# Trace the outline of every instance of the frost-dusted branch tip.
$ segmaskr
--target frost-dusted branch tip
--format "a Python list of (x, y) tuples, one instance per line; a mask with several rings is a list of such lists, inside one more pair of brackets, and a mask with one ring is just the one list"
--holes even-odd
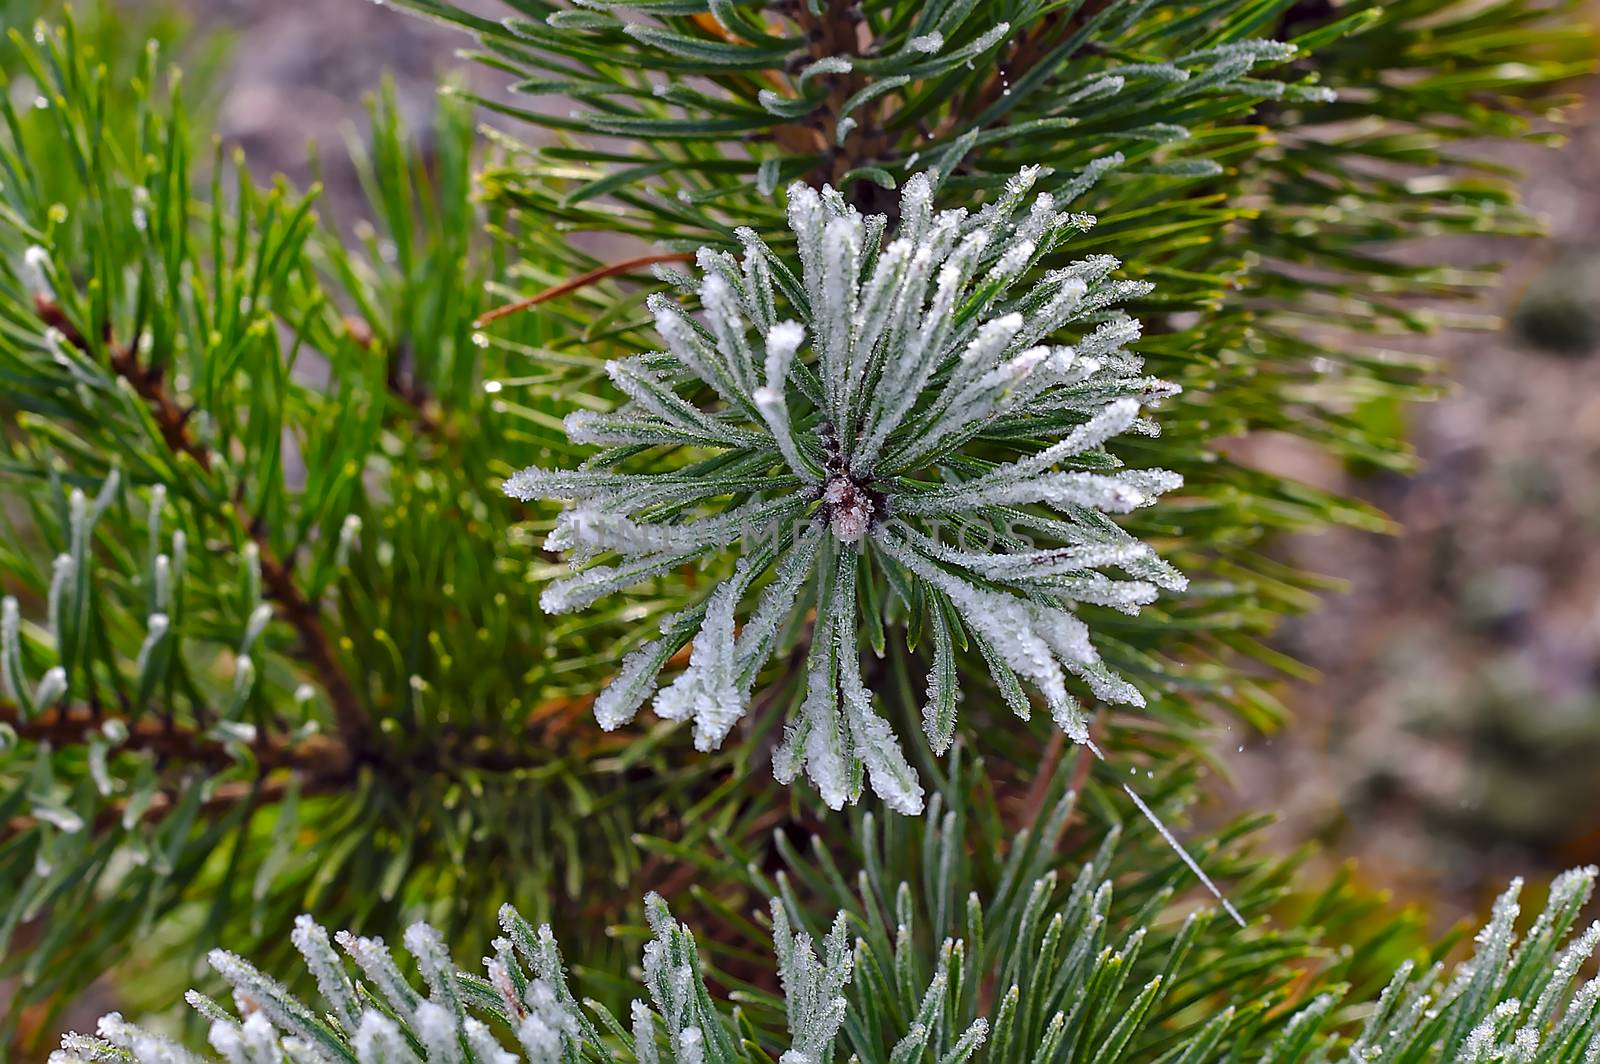
[[(1071, 939), (1105, 923), (1114, 892), (1105, 865), (1086, 865), (1068, 899), (1094, 899), (1012, 927), (1020, 940), (990, 962), (964, 954), (968, 942), (947, 938), (932, 960), (931, 975), (913, 976), (919, 956), (906, 923), (879, 950), (848, 933), (866, 919), (853, 897), (818, 943), (780, 899), (771, 901), (772, 943), (786, 1032), (759, 1029), (712, 994), (694, 934), (654, 894), (645, 900), (650, 933), (642, 957), (643, 997), (631, 1001), (627, 1027), (600, 1002), (576, 999), (549, 928), (534, 930), (509, 906), (479, 976), (458, 969), (434, 928), (417, 924), (405, 936), (414, 976), (380, 940), (338, 934), (351, 958), (338, 958), (325, 931), (307, 916), (297, 919), (291, 938), (317, 988), (318, 1000), (309, 1003), (235, 954), (216, 949), (208, 962), (231, 991), (236, 1013), (192, 990), (186, 1000), (208, 1022), (207, 1041), (226, 1064), (334, 1061), (374, 1064), (545, 1064), (589, 1060), (651, 1064), (834, 1064), (844, 1058), (888, 1064), (930, 1058), (949, 1064), (1052, 1058), (1067, 1018), (1054, 1003), (1082, 998), (1107, 1013), (1118, 1013), (1117, 977), (1129, 953), (1110, 948), (1062, 963), (1054, 982), (1013, 984), (987, 1017), (960, 1009), (960, 988), (1010, 955), (1029, 968), (1049, 926)], [(1543, 909), (1518, 936), (1517, 883), (1500, 898), (1471, 955), (1446, 981), (1442, 962), (1419, 973), (1406, 961), (1375, 1002), (1345, 1001), (1342, 986), (1317, 993), (1273, 1025), (1230, 1026), (1240, 1002), (1215, 986), (1210, 962), (1177, 961), (1146, 984), (1140, 998), (1171, 988), (1181, 997), (1202, 989), (1215, 1010), (1181, 1031), (1164, 1028), (1101, 1054), (1109, 1062), (1148, 1059), (1150, 1036), (1211, 1048), (1203, 1059), (1246, 1059), (1288, 1064), (1330, 1061), (1589, 1062), (1600, 1052), (1600, 980), (1582, 978), (1600, 944), (1600, 923), (1571, 934), (1594, 886), (1595, 870), (1587, 867), (1558, 878)], [(112, 1012), (99, 1021), (94, 1035), (67, 1034), (50, 1064), (203, 1064), (205, 1058)], [(1050, 913), (1054, 871), (1025, 891), (1027, 911)], [(895, 1000), (911, 1006), (896, 1017), (882, 1003), (884, 970), (893, 972)], [(1147, 934), (1141, 926), (1126, 940), (1134, 953)], [(1030, 1030), (1017, 1024), (1018, 1014), (1040, 1017)], [(985, 906), (973, 895), (968, 908), (983, 917)]]
[[(1173, 472), (1126, 468), (1105, 446), (1123, 434), (1157, 432), (1142, 410), (1178, 390), (1145, 374), (1132, 346), (1141, 329), (1119, 306), (1150, 291), (1148, 283), (1118, 278), (1122, 263), (1107, 254), (1071, 259), (1064, 246), (1094, 220), (1062, 209), (1043, 167), (1022, 169), (980, 210), (935, 211), (931, 178), (918, 174), (904, 184), (898, 223), (856, 212), (834, 189), (791, 185), (786, 212), (797, 248), (792, 259), (740, 229), (741, 254), (701, 249), (698, 277), (684, 286), (699, 310), (661, 294), (648, 300), (665, 351), (611, 361), (607, 374), (626, 400), (612, 412), (576, 412), (565, 422), (571, 441), (619, 448), (580, 470), (522, 469), (503, 484), (510, 497), (567, 502), (545, 546), (569, 554), (575, 571), (545, 587), (540, 602), (548, 613), (569, 612), (684, 566), (737, 561), (696, 607), (676, 615), (628, 657), (595, 708), (602, 727), (619, 728), (652, 696), (659, 716), (691, 722), (700, 749), (716, 748), (748, 710), (762, 671), (798, 612), (814, 611), (804, 669), (805, 690), (773, 760), (780, 780), (805, 772), (833, 808), (858, 798), (863, 779), (896, 811), (920, 813), (924, 791), (893, 730), (876, 709), (858, 635), (868, 608), (893, 621), (921, 609), (934, 636), (925, 731), (935, 751), (949, 746), (955, 722), (954, 646), (974, 644), (1004, 691), (1031, 684), (1072, 739), (1088, 736), (1081, 696), (1142, 706), (1142, 695), (1103, 661), (1077, 608), (1086, 603), (1134, 613), (1163, 591), (1182, 590), (1184, 577), (1105, 515), (1132, 512), (1182, 485)], [(1117, 161), (1114, 157), (1055, 183), (1069, 199)], [(686, 643), (692, 647), (687, 668), (657, 690), (657, 675)]]

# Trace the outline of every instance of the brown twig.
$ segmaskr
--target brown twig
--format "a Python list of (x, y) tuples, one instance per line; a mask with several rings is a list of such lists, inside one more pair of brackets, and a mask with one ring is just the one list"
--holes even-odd
[[(331, 642), (320, 621), (318, 605), (307, 598), (293, 578), (292, 564), (278, 558), (261, 523), (248, 517), (236, 504), (231, 510), (242, 532), (258, 547), (264, 589), (277, 606), (278, 614), (294, 628), (299, 637), (303, 655), (328, 695), (339, 732), (351, 748), (360, 746), (367, 732), (367, 719), (355, 692), (338, 661)], [(189, 432), (190, 411), (182, 408), (166, 387), (162, 367), (141, 365), (135, 344), (118, 344), (108, 333), (102, 337), (111, 368), (147, 402), (164, 441), (173, 452), (189, 456), (203, 471), (210, 472), (214, 465), (212, 451)], [(35, 311), (43, 323), (58, 330), (74, 347), (91, 354), (92, 345), (67, 317), (61, 307), (43, 295), (35, 296)]]
[[(134, 346), (118, 346), (108, 336), (104, 338), (111, 368), (130, 383), (137, 394), (151, 404), (156, 422), (169, 449), (188, 454), (208, 473), (211, 468), (210, 452), (194, 440), (188, 429), (188, 414), (179, 408), (164, 387), (164, 375), (159, 367), (141, 367)], [(61, 307), (43, 295), (36, 295), (35, 308), (40, 321), (61, 333), (70, 344), (87, 354), (92, 350), (87, 339), (67, 318)]]
[(489, 311), (477, 318), (474, 324), (480, 328), (492, 322), (528, 309), (608, 277), (631, 272), (655, 264), (693, 261), (694, 255), (686, 252), (645, 254), (644, 255), (601, 266), (525, 298)]
[(1057, 730), (1052, 733), (1037, 767), (1034, 778), (1022, 802), (1021, 813), (1017, 821), (1019, 828), (1028, 828), (1040, 822), (1044, 802), (1053, 782), (1056, 771), (1065, 749), (1065, 734)]
[[(340, 736), (310, 735), (293, 742), (267, 734), (246, 745), (256, 763), (256, 778), (229, 781), (217, 786), (201, 805), (202, 811), (219, 812), (255, 795), (263, 804), (283, 798), (292, 782), (302, 795), (330, 793), (350, 783), (364, 764), (391, 779), (424, 774), (458, 775), (462, 770), (507, 774), (548, 764), (548, 749), (570, 733), (577, 717), (592, 703), (592, 697), (553, 699), (530, 712), (519, 735), (509, 736), (452, 731), (410, 754), (373, 747), (353, 748)], [(27, 717), (17, 705), (0, 700), (0, 723), (10, 726), (22, 741), (59, 746), (83, 744), (88, 734), (115, 720), (125, 727), (127, 736), (117, 750), (151, 753), (159, 762), (182, 766), (204, 766), (220, 771), (238, 763), (231, 745), (196, 728), (175, 723), (166, 714), (153, 713), (138, 717), (112, 717), (86, 706), (53, 706)], [(144, 822), (156, 821), (176, 807), (178, 783), (169, 783), (140, 814)], [(101, 830), (120, 820), (127, 806), (125, 800), (107, 803), (95, 817), (95, 830)], [(36, 826), (34, 817), (20, 816), (0, 823), (0, 843)], [(563, 753), (574, 754), (570, 741)], [(677, 658), (687, 661), (687, 648)]]
[[(122, 748), (149, 751), (160, 757), (191, 764), (228, 765), (235, 760), (225, 743), (191, 727), (179, 725), (154, 714), (138, 718), (109, 718), (85, 706), (55, 706), (26, 717), (17, 705), (0, 700), (0, 722), (9, 725), (23, 741), (61, 745), (82, 743), (85, 733), (102, 728), (111, 719), (119, 719), (128, 732)], [(284, 767), (323, 775), (347, 772), (352, 762), (352, 753), (339, 738), (312, 735), (295, 744), (266, 736), (247, 746), (264, 772)]]
[[(837, 137), (845, 101), (869, 83), (867, 76), (854, 72), (834, 79), (822, 110), (813, 119), (778, 127), (772, 137), (784, 150), (800, 154), (821, 152), (825, 158), (812, 177), (838, 186), (858, 208), (871, 213), (893, 214), (897, 207), (896, 194), (871, 182), (857, 182), (855, 189), (842, 189), (844, 175), (888, 156), (894, 148), (889, 119), (897, 105), (895, 94), (886, 94), (875, 99), (840, 144)], [(1000, 99), (1009, 81), (1024, 75), (1048, 54), (1053, 40), (1074, 32), (1112, 0), (1090, 0), (1068, 16), (1050, 15), (1039, 20), (1011, 44), (1009, 55), (998, 64), (966, 105), (954, 108), (934, 137), (948, 136), (962, 121), (979, 114)], [(795, 18), (810, 40), (809, 59), (860, 54), (871, 45), (859, 39), (863, 23), (857, 6), (850, 0), (830, 0), (822, 17), (813, 16), (807, 4), (796, 5)]]
[[(355, 767), (354, 754), (340, 738), (313, 734), (293, 743), (265, 735), (247, 746), (257, 763), (261, 782), (233, 781), (218, 786), (202, 805), (206, 810), (226, 809), (252, 795), (280, 798), (294, 779), (304, 792), (324, 793), (348, 781)], [(237, 762), (236, 754), (221, 740), (153, 714), (137, 718), (118, 718), (128, 733), (119, 749), (149, 752), (159, 760), (223, 769)], [(6, 724), (24, 741), (62, 746), (82, 743), (87, 733), (104, 727), (112, 719), (85, 706), (54, 706), (28, 717), (18, 706), (0, 700), (0, 723)], [(178, 798), (167, 789), (156, 794), (139, 816), (145, 822), (157, 821), (174, 807)], [(100, 830), (121, 819), (128, 805), (123, 800), (105, 805), (96, 817), (95, 830)], [(0, 829), (0, 842), (35, 826), (34, 817), (20, 816), (7, 821)], [(276, 780), (263, 778), (276, 773)]]
[(332, 644), (321, 623), (318, 606), (306, 597), (294, 580), (291, 567), (278, 560), (266, 547), (263, 533), (253, 529), (253, 537), (260, 550), (262, 581), (265, 593), (276, 602), (279, 612), (295, 629), (300, 639), (302, 653), (328, 694), (338, 731), (352, 748), (364, 745), (368, 724), (367, 717), (333, 650)]
[[(832, 78), (826, 100), (820, 112), (808, 122), (779, 128), (774, 137), (784, 149), (797, 152), (822, 151), (824, 158), (813, 179), (827, 181), (846, 194), (854, 206), (869, 213), (894, 213), (898, 197), (872, 182), (856, 182), (852, 188), (844, 188), (845, 175), (882, 157), (892, 141), (887, 121), (896, 100), (891, 93), (872, 102), (840, 143), (838, 134), (846, 101), (870, 83), (866, 75), (853, 72)], [(865, 23), (858, 5), (850, 0), (829, 0), (823, 15), (814, 17), (807, 4), (796, 4), (795, 18), (810, 40), (809, 57), (811, 62), (829, 56), (853, 56), (871, 50), (871, 42), (862, 40)]]
[(418, 427), (425, 433), (435, 433), (440, 426), (431, 404), (432, 400), (428, 391), (403, 364), (405, 360), (403, 351), (389, 354), (385, 378), (388, 391), (408, 407)]
[[(307, 776), (296, 773), (278, 773), (272, 778), (258, 777), (254, 780), (235, 780), (218, 785), (199, 803), (198, 812), (209, 817), (229, 810), (246, 801), (252, 801), (259, 807), (283, 801), (292, 788), (301, 796), (330, 793), (347, 783), (347, 777)], [(139, 813), (138, 823), (155, 824), (174, 810), (181, 800), (179, 785), (166, 787), (154, 794)], [(108, 803), (99, 810), (94, 819), (92, 829), (97, 835), (123, 820), (129, 807), (128, 799), (120, 799)], [(0, 826), (0, 842), (4, 842), (37, 826), (37, 820), (30, 816), (16, 816)]]
[[(429, 391), (405, 365), (410, 349), (409, 344), (401, 343), (396, 350), (386, 350), (382, 352), (386, 360), (385, 383), (389, 393), (410, 409), (416, 424), (425, 433), (431, 434), (439, 430), (441, 426)], [(359, 316), (352, 314), (344, 316), (342, 323), (348, 338), (365, 350), (372, 351), (379, 345), (369, 322)]]

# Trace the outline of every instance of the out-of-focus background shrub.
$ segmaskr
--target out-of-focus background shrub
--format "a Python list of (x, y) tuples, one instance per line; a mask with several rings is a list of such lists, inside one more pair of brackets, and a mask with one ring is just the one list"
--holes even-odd
[(1422, 463), (1416, 477), (1368, 476), (1279, 438), (1243, 440), (1238, 450), (1258, 463), (1372, 501), (1400, 526), (1392, 538), (1341, 531), (1282, 542), (1283, 555), (1348, 582), (1315, 613), (1287, 624), (1279, 645), (1321, 673), (1286, 694), (1297, 715), (1286, 733), (1230, 745), (1227, 803), (1281, 811), (1281, 841), (1323, 840), (1327, 851), (1356, 857), (1363, 878), (1428, 903), (1441, 921), (1481, 906), (1494, 884), (1508, 875), (1600, 861), (1600, 111), (1600, 80), (1574, 86), (1586, 100), (1565, 130), (1571, 140), (1555, 154), (1497, 144), (1482, 149), (1496, 161), (1523, 171), (1522, 195), (1549, 228), (1548, 241), (1457, 241), (1430, 256), (1462, 267), (1501, 261), (1508, 269), (1481, 310), (1481, 330), (1401, 343), (1437, 358), (1449, 391), (1437, 402), (1376, 414), (1401, 419)]

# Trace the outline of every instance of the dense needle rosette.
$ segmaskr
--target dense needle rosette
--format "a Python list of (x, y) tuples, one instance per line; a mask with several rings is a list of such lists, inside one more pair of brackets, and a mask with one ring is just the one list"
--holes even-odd
[[(831, 188), (790, 187), (787, 212), (799, 259), (792, 262), (743, 229), (741, 255), (702, 249), (698, 278), (681, 283), (701, 314), (662, 294), (649, 302), (665, 351), (611, 361), (607, 373), (627, 400), (613, 412), (569, 415), (569, 438), (609, 448), (579, 470), (523, 469), (504, 484), (514, 497), (568, 502), (546, 545), (570, 553), (575, 572), (543, 590), (545, 611), (562, 614), (681, 566), (736, 556), (733, 571), (698, 604), (661, 622), (661, 634), (633, 651), (595, 705), (602, 727), (628, 722), (652, 694), (658, 715), (692, 721), (698, 748), (715, 749), (747, 711), (762, 669), (800, 618), (811, 617), (804, 692), (773, 761), (784, 782), (804, 770), (832, 808), (859, 797), (864, 779), (889, 806), (909, 815), (922, 811), (923, 788), (864, 679), (860, 637), (866, 609), (918, 613), (933, 650), (923, 725), (933, 751), (945, 751), (956, 727), (956, 648), (975, 648), (1013, 709), (1026, 716), (1032, 687), (1070, 738), (1088, 739), (1082, 692), (1109, 703), (1143, 705), (1141, 693), (1104, 664), (1076, 607), (1088, 602), (1132, 613), (1185, 578), (1107, 516), (1147, 505), (1182, 482), (1171, 471), (1127, 469), (1103, 445), (1121, 433), (1156, 433), (1140, 408), (1178, 389), (1145, 373), (1129, 347), (1141, 329), (1117, 304), (1148, 292), (1148, 283), (1115, 278), (1119, 261), (1100, 254), (1041, 271), (1093, 217), (1064, 211), (1049, 192), (1026, 199), (1045, 171), (1029, 167), (979, 212), (933, 210), (933, 181), (921, 174), (905, 183), (898, 223), (860, 214)], [(659, 672), (688, 643), (689, 665), (657, 690)]]

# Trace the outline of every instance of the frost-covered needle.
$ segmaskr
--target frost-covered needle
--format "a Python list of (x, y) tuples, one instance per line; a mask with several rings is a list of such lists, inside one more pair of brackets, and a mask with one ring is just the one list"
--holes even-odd
[[(1187, 851), (1166, 825), (1131, 786), (1123, 781), (1122, 788), (1141, 812), (1150, 822), (1171, 848), (1195, 876), (1218, 901), (1233, 921), (1242, 929), (1248, 924), (1216, 884)], [(1110, 763), (1101, 750), (1092, 740), (1086, 739), (1082, 742), (1103, 763)]]

